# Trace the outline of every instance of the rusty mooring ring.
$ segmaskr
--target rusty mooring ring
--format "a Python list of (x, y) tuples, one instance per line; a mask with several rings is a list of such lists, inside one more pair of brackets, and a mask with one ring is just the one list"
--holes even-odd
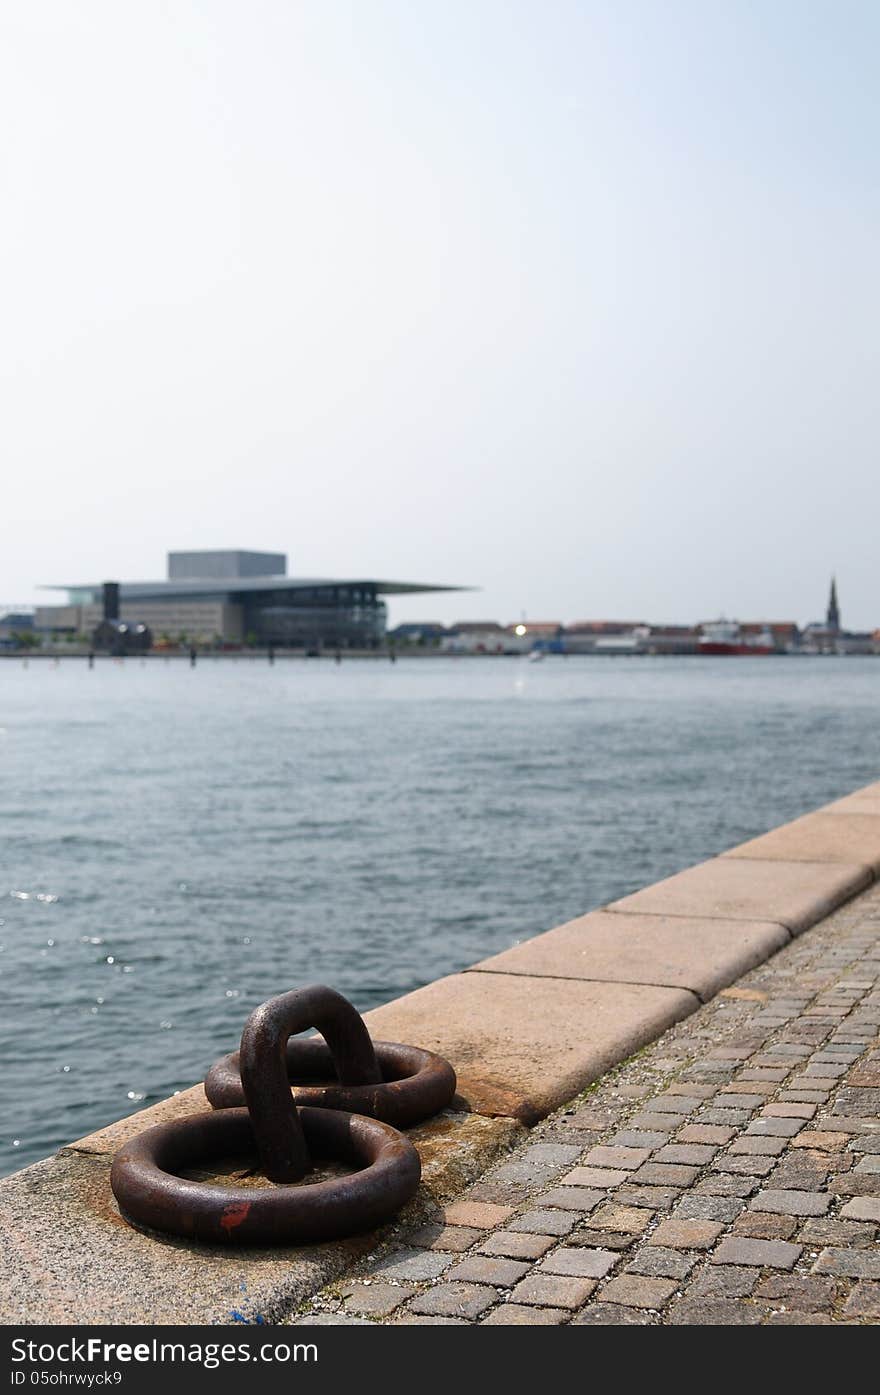
[(111, 1171), (111, 1187), (125, 1217), (146, 1227), (203, 1241), (237, 1245), (306, 1243), (338, 1238), (372, 1228), (389, 1218), (416, 1192), (422, 1172), (418, 1153), (404, 1137), (386, 1123), (345, 1112), (305, 1108), (298, 1111), (308, 1150), (316, 1156), (347, 1162), (362, 1169), (351, 1175), (316, 1183), (253, 1189), (195, 1181), (178, 1176), (178, 1170), (204, 1163), (207, 1159), (252, 1151), (257, 1141), (251, 1117), (247, 1109), (227, 1109), (153, 1127), (125, 1144), (116, 1154)]
[[(244, 1031), (259, 1014), (264, 1025), (269, 1011), (282, 1014), (291, 1008), (322, 1031), (327, 1039), (290, 1037), (284, 1048), (287, 1076), (296, 1104), (364, 1114), (403, 1129), (438, 1113), (452, 1101), (456, 1086), (456, 1075), (448, 1060), (415, 1046), (389, 1042), (371, 1042), (360, 1016), (348, 1001), (328, 988), (311, 987), (280, 996), (257, 1008)], [(246, 1102), (241, 1072), (241, 1052), (234, 1052), (216, 1061), (205, 1078), (205, 1095), (216, 1110), (239, 1106)], [(281, 1043), (274, 1038), (272, 1049), (282, 1050)]]
[[(335, 1238), (373, 1227), (385, 1220), (416, 1192), (421, 1174), (420, 1158), (411, 1143), (389, 1124), (353, 1112), (297, 1107), (286, 1078), (285, 1049), (289, 1035), (314, 1025), (320, 1027), (342, 1069), (361, 1082), (380, 1081), (379, 1069), (365, 1025), (350, 1004), (330, 989), (314, 987), (283, 994), (261, 1005), (247, 1020), (241, 1039), (241, 1079), (248, 1109), (232, 1108), (186, 1118), (147, 1130), (119, 1149), (111, 1168), (111, 1187), (125, 1217), (143, 1225), (202, 1240), (230, 1243), (298, 1243)], [(308, 1173), (313, 1155), (350, 1163), (358, 1170), (351, 1175), (303, 1185), (248, 1189), (189, 1180), (178, 1174), (211, 1158), (239, 1154), (256, 1148), (268, 1179), (291, 1185)]]

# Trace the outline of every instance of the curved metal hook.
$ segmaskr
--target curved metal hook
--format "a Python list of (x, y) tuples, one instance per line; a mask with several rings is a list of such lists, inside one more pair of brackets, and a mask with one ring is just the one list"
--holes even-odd
[(300, 1180), (310, 1168), (309, 1153), (288, 1081), (286, 1051), (289, 1036), (315, 1026), (322, 1033), (332, 1054), (340, 1079), (359, 1085), (378, 1085), (382, 1078), (371, 1039), (357, 1010), (340, 994), (324, 986), (314, 985), (273, 997), (255, 1009), (246, 1022), (241, 1038), (240, 1055), (241, 1079), (263, 1169), (270, 1181), (289, 1182)]

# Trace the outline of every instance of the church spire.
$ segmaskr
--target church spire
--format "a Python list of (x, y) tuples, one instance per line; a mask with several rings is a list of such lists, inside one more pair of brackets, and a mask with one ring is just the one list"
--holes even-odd
[(829, 600), (826, 616), (826, 624), (828, 629), (837, 632), (840, 630), (840, 616), (836, 586), (836, 578), (832, 576)]

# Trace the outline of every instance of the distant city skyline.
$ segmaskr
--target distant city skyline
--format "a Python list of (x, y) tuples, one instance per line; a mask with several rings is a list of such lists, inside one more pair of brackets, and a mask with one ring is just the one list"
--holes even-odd
[(293, 575), (386, 576), (482, 587), (471, 596), (393, 599), (390, 624), (412, 619), (643, 619), (665, 624), (710, 618), (821, 621), (834, 573), (845, 627), (880, 626), (880, 395), (876, 390), (880, 308), (877, 78), (880, 8), (871, 0), (775, 0), (774, 4), (584, 0), (444, 0), (444, 4), (341, 0), (181, 0), (172, 7), (101, 0), (8, 0), (0, 20), (0, 86), (3, 284), (0, 598), (34, 605), (39, 582), (159, 577), (166, 551), (229, 545), (287, 551)]
[[(584, 609), (572, 614), (548, 610), (544, 614), (523, 606), (510, 615), (505, 611), (489, 612), (485, 590), (477, 586), (470, 590), (428, 592), (409, 596), (386, 596), (389, 629), (407, 621), (437, 621), (447, 626), (457, 621), (485, 621), (513, 624), (522, 620), (536, 622), (555, 621), (567, 626), (582, 621), (628, 622), (662, 625), (684, 624), (693, 625), (722, 618), (747, 622), (793, 622), (799, 627), (823, 623), (830, 614), (832, 602), (842, 629), (880, 630), (880, 602), (875, 620), (862, 625), (852, 624), (839, 597), (840, 589), (837, 574), (831, 574), (826, 580), (825, 600), (810, 613), (775, 613), (765, 607), (751, 612), (730, 610), (713, 613), (696, 608), (685, 614), (659, 616), (647, 610), (629, 613), (620, 608), (602, 612)], [(30, 591), (30, 599), (22, 600), (27, 590), (20, 588), (18, 600), (0, 601), (0, 614), (6, 609), (57, 604), (59, 597), (53, 593), (56, 587), (96, 584), (104, 580), (131, 582), (158, 581), (165, 577), (169, 562), (163, 554), (162, 565), (151, 572), (135, 576), (104, 576), (77, 574), (56, 583), (41, 583)], [(354, 578), (356, 574), (345, 568), (340, 568), (324, 577)], [(464, 583), (431, 577), (430, 582), (453, 588)], [(292, 577), (307, 575), (293, 566), (294, 551), (288, 571)], [(390, 577), (389, 568), (377, 570), (376, 576)], [(279, 551), (271, 548), (248, 548), (248, 552)], [(288, 552), (278, 552), (279, 559), (287, 558)], [(409, 577), (397, 580), (415, 581)]]

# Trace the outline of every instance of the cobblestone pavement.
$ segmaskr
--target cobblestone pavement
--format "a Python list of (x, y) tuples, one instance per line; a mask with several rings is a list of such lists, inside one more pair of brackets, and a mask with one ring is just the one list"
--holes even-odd
[(393, 1324), (863, 1324), (880, 1317), (880, 916), (880, 887), (862, 896), (776, 955), (533, 1131), (532, 1136), (425, 1227), (388, 1252), (371, 1254), (350, 1279), (320, 1293), (293, 1322), (309, 1324), (382, 1322)]

